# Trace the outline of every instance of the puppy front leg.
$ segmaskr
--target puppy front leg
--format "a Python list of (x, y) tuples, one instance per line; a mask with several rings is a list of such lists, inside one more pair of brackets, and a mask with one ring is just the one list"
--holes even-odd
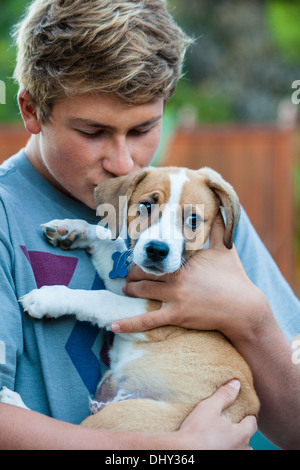
[(110, 274), (113, 270), (114, 265), (113, 256), (115, 252), (123, 253), (127, 251), (125, 241), (119, 237), (117, 240), (112, 240), (111, 230), (99, 225), (92, 225), (83, 220), (77, 219), (64, 219), (62, 220), (56, 219), (42, 225), (44, 238), (54, 247), (58, 246), (63, 250), (86, 249), (92, 258), (92, 262), (104, 283), (106, 288), (111, 291), (121, 295), (124, 279), (118, 277), (111, 280)]
[(132, 298), (118, 295), (112, 292), (104, 290), (95, 291), (79, 290), (74, 290), (64, 286), (46, 286), (34, 290), (20, 299), (24, 309), (30, 316), (39, 319), (45, 316), (53, 318), (57, 318), (66, 315), (75, 315), (79, 321), (88, 321), (99, 326), (109, 329), (112, 322), (119, 319), (132, 317), (146, 312), (146, 300), (137, 298)]

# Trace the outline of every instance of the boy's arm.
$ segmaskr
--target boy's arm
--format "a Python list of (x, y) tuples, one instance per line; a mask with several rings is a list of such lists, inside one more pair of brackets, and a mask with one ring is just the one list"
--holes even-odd
[(1, 222), (0, 233), (0, 296), (1, 300), (0, 311), (0, 344), (1, 350), (0, 359), (0, 391), (3, 385), (13, 390), (15, 387), (15, 381), (16, 369), (19, 356), (23, 353), (24, 342), (23, 335), (22, 312), (16, 296), (15, 287), (15, 282), (13, 276), (12, 260), (15, 256), (14, 250), (8, 238), (4, 232), (5, 218), (1, 216), (3, 215), (1, 208), (1, 201), (0, 204), (0, 218)]
[(249, 449), (249, 441), (256, 430), (256, 419), (252, 417), (247, 417), (238, 424), (232, 424), (221, 415), (222, 411), (232, 404), (236, 398), (239, 391), (239, 384), (235, 382), (221, 387), (213, 396), (199, 404), (183, 423), (179, 431), (172, 433), (155, 433), (123, 432), (98, 429), (91, 429), (67, 423), (53, 419), (32, 411), (26, 410), (10, 405), (0, 403), (0, 449), (19, 450), (154, 450), (177, 450), (228, 449), (245, 450)]
[(293, 363), (292, 358), (293, 351), (275, 319), (270, 308), (266, 307), (266, 310), (261, 312), (262, 318), (254, 320), (251, 326), (244, 334), (240, 334), (231, 338), (234, 345), (247, 362), (252, 370), (256, 390), (261, 402), (261, 407), (259, 417), (259, 430), (277, 446), (287, 450), (299, 449), (300, 445), (300, 365)]

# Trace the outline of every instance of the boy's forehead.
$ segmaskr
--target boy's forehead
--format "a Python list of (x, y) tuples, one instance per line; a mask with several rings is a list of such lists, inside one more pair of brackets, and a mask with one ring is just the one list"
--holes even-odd
[(124, 119), (129, 120), (139, 125), (143, 124), (146, 125), (152, 121), (157, 121), (162, 120), (164, 103), (162, 97), (144, 104), (128, 106), (113, 96), (98, 93), (100, 94), (86, 94), (69, 97), (56, 103), (53, 108), (53, 117), (62, 118), (68, 122), (82, 125), (86, 125), (90, 127), (115, 127), (115, 122), (121, 123)]

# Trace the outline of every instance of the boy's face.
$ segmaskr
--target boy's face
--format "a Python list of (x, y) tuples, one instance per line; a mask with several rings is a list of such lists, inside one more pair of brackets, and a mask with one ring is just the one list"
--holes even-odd
[(84, 203), (90, 207), (95, 208), (93, 193), (96, 186), (106, 179), (127, 174), (150, 164), (159, 143), (164, 105), (163, 99), (156, 99), (146, 104), (129, 107), (116, 100), (110, 95), (101, 94), (95, 95), (86, 94), (68, 98), (53, 105), (52, 121), (40, 127), (40, 132), (34, 132), (34, 145), (29, 145), (26, 151), (28, 158), (36, 169), (49, 181), (61, 190)]

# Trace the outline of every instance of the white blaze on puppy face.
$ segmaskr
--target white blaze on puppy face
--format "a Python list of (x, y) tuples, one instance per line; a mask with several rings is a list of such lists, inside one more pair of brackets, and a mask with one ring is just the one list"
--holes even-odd
[[(158, 219), (141, 233), (134, 247), (133, 254), (133, 262), (140, 266), (146, 271), (156, 272), (155, 268), (162, 272), (173, 272), (180, 268), (182, 259), (182, 254), (185, 241), (182, 228), (182, 210), (180, 203), (183, 187), (186, 182), (190, 182), (184, 168), (168, 175), (170, 188), (169, 197), (159, 208), (161, 215)], [(156, 262), (151, 261), (147, 255), (147, 247), (150, 242), (159, 242), (167, 244), (169, 252), (165, 258)], [(155, 179), (155, 171), (153, 177)]]

